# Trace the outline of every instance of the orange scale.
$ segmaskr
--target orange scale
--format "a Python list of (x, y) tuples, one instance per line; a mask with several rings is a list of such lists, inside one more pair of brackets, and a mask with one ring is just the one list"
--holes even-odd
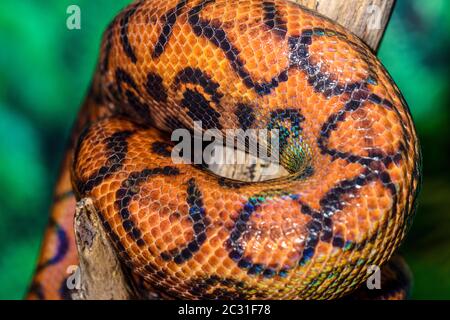
[(167, 232), (167, 229), (162, 228), (161, 225), (155, 224), (150, 221), (149, 220), (150, 225), (156, 225), (156, 227), (153, 227), (150, 231), (151, 236), (155, 239), (159, 239), (162, 235), (163, 233)]
[(202, 268), (200, 267), (203, 265), (207, 262), (207, 257), (203, 252), (199, 251), (200, 252), (196, 252), (193, 256), (193, 260), (194, 259), (198, 267)]
[(225, 259), (223, 262), (223, 267), (225, 267), (227, 269), (232, 270), (236, 266), (234, 261), (233, 263), (233, 261), (229, 259)]
[(369, 211), (369, 219), (373, 222), (377, 222), (381, 221), (381, 218), (383, 214), (383, 212), (384, 211), (380, 210), (385, 208), (380, 208), (377, 210), (373, 210)]
[(217, 266), (216, 269), (215, 273), (219, 275), (225, 275), (223, 276), (230, 275), (239, 275), (240, 271), (234, 270), (236, 269), (230, 270), (221, 265), (219, 266)]
[(131, 250), (128, 250), (135, 256), (138, 260), (141, 252), (141, 249), (135, 244), (133, 240), (129, 239), (130, 247)]
[(161, 194), (162, 194), (159, 198), (159, 202), (161, 207), (163, 207), (167, 206), (170, 201), (170, 198), (169, 194), (165, 193), (164, 190), (161, 190)]
[(222, 259), (221, 257), (218, 257), (213, 254), (214, 255), (210, 255), (208, 260), (208, 264), (209, 266), (213, 266), (216, 267)]

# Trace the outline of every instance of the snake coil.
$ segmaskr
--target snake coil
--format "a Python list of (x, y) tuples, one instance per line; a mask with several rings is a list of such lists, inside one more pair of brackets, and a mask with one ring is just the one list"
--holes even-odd
[[(77, 199), (91, 197), (122, 261), (140, 279), (152, 288), (172, 297), (192, 298), (291, 299), (337, 298), (351, 292), (367, 279), (367, 268), (387, 261), (403, 239), (412, 216), (420, 177), (420, 150), (410, 112), (398, 89), (382, 65), (366, 45), (339, 25), (294, 3), (281, 0), (154, 0), (135, 2), (117, 16), (104, 34), (98, 68), (88, 97), (79, 118), (57, 190), (74, 190)], [(201, 121), (204, 129), (280, 129), (280, 162), (290, 173), (279, 179), (250, 183), (219, 177), (202, 166), (176, 164), (172, 161), (170, 133), (179, 128), (192, 129), (193, 121)], [(54, 204), (52, 228), (48, 231), (46, 242), (60, 245), (45, 244), (40, 267), (54, 273), (77, 259), (64, 257), (74, 248), (73, 237), (62, 227), (71, 223), (70, 211), (75, 201), (71, 195)], [(61, 286), (46, 284), (50, 276), (43, 271), (35, 277), (32, 294), (44, 296), (45, 290), (65, 294)]]

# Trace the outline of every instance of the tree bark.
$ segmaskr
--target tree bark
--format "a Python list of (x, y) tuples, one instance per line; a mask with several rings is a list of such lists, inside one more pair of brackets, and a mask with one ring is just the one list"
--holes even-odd
[(135, 289), (128, 275), (122, 267), (118, 257), (106, 233), (91, 199), (86, 197), (77, 203), (74, 224), (76, 242), (79, 256), (79, 268), (80, 284), (77, 290), (73, 290), (72, 298), (76, 300), (123, 300), (136, 298)]

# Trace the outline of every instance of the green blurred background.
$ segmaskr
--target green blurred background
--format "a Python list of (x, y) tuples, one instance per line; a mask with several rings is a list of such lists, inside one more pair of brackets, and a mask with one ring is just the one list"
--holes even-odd
[[(20, 1), (0, 0), (0, 299), (18, 299), (22, 298), (32, 275), (48, 216), (53, 186), (69, 130), (85, 94), (95, 66), (101, 34), (110, 20), (130, 0), (70, 0)], [(411, 108), (422, 144), (424, 161), (424, 181), (415, 221), (401, 250), (406, 258), (414, 274), (413, 299), (450, 299), (450, 154), (450, 125), (450, 0), (398, 0), (378, 55), (399, 86)], [(81, 8), (81, 30), (67, 30), (66, 25), (66, 8), (75, 3)]]

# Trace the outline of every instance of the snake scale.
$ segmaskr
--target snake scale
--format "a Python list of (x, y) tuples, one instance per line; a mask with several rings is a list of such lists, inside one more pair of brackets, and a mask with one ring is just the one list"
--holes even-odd
[[(323, 299), (340, 298), (354, 291), (367, 279), (369, 265), (384, 265), (404, 238), (414, 212), (421, 167), (420, 149), (410, 112), (398, 89), (380, 62), (362, 41), (332, 21), (291, 2), (280, 0), (151, 0), (135, 2), (121, 12), (108, 27), (103, 38), (98, 66), (88, 95), (77, 120), (57, 185), (50, 223), (46, 233), (38, 267), (27, 298), (54, 299), (71, 298), (66, 283), (68, 266), (78, 264), (73, 231), (75, 201), (88, 197), (92, 198), (104, 226), (123, 264), (148, 287), (169, 297), (195, 299)], [(172, 161), (170, 133), (177, 128), (192, 129), (193, 121), (202, 121), (203, 129), (280, 129), (280, 162), (290, 173), (282, 178), (250, 183), (219, 177), (200, 165), (176, 164)], [(390, 271), (394, 279), (397, 270), (394, 264)]]

